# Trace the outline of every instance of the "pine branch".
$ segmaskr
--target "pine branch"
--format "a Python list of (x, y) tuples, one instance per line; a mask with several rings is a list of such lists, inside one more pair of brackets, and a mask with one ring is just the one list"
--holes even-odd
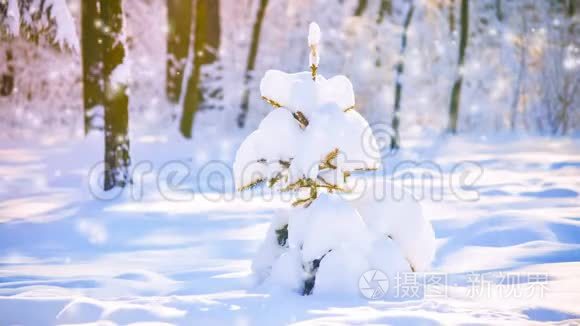
[(302, 178), (280, 190), (283, 192), (298, 190), (299, 188), (308, 187), (309, 185), (307, 180), (311, 180), (306, 178)]
[[(290, 160), (278, 160), (277, 163), (279, 163), (281, 167), (287, 169), (290, 167), (291, 161), (294, 159), (292, 158), (288, 159)], [(268, 162), (265, 158), (261, 158), (261, 159), (256, 160), (256, 162), (261, 163), (266, 165), (274, 163), (275, 161)]]
[(314, 287), (316, 279), (316, 274), (322, 260), (328, 253), (332, 251), (333, 250), (329, 250), (319, 258), (314, 260), (309, 264), (303, 267), (305, 271), (309, 276), (305, 281), (304, 285), (303, 294), (304, 295), (308, 295), (312, 294), (312, 291)]
[(318, 196), (317, 186), (318, 185), (315, 184), (311, 185), (310, 190), (310, 198), (314, 199), (313, 200), (317, 198)]
[(325, 169), (329, 168), (334, 170), (338, 167), (331, 162), (337, 158), (339, 151), (338, 147), (337, 149), (336, 147), (335, 149), (328, 153), (325, 158), (323, 162), (320, 164), (319, 165), (319, 169)]
[[(293, 117), (299, 122), (302, 129), (306, 128), (308, 126), (309, 122), (307, 118), (305, 116), (301, 111), (297, 110), (296, 112), (293, 112)], [(283, 107), (284, 105), (272, 99), (265, 96), (260, 97), (269, 104), (276, 109), (279, 108)]]
[(310, 192), (309, 193), (309, 197), (301, 199), (299, 199), (292, 203), (292, 206), (297, 207), (295, 206), (304, 205), (304, 207), (308, 207), (318, 196), (317, 184), (313, 180), (308, 178), (309, 179), (301, 179), (298, 181), (305, 180), (302, 182), (298, 182), (298, 184), (301, 184), (303, 188), (309, 188)]
[(260, 178), (251, 183), (238, 188), (238, 191), (243, 191), (251, 189), (256, 187), (266, 181), (264, 180), (266, 179)]
[[(322, 181), (324, 185), (329, 186), (335, 186), (325, 180), (323, 177), (319, 176), (318, 175), (318, 180)], [(333, 193), (333, 189), (328, 189), (329, 193)]]
[(350, 191), (346, 189), (345, 189), (333, 184), (329, 185), (325, 185), (317, 184), (317, 187), (320, 188), (324, 188), (330, 191), (336, 191), (340, 192), (349, 193)]
[(279, 160), (279, 164), (284, 168), (288, 169), (290, 166), (290, 164), (292, 160), (292, 157), (291, 159), (287, 161), (281, 160)]
[(302, 129), (304, 129), (309, 125), (309, 121), (301, 111), (297, 111), (293, 113), (293, 117), (298, 121)]
[(332, 186), (332, 184), (325, 180), (322, 176), (318, 176), (318, 178), (317, 176), (318, 180), (322, 181), (324, 185), (328, 186)]
[(277, 237), (277, 241), (280, 246), (285, 247), (289, 247), (287, 246), (288, 232), (288, 224), (284, 225), (281, 229), (275, 230), (275, 232)]
[(276, 183), (282, 179), (282, 173), (277, 173), (276, 176), (270, 179), (269, 178), (268, 184), (269, 188), (272, 188)]
[(261, 98), (276, 109), (277, 108), (283, 107), (284, 106), (280, 103), (276, 101), (265, 96), (262, 96)]
[(307, 208), (314, 200), (318, 198), (318, 188), (325, 189), (330, 193), (335, 192), (333, 191), (346, 193), (349, 191), (334, 184), (329, 183), (321, 177), (317, 177), (323, 182), (318, 184), (315, 180), (308, 178), (302, 178), (282, 189), (281, 190), (282, 192), (293, 191), (301, 189), (309, 189), (309, 196), (305, 198), (298, 199), (291, 204), (295, 207), (303, 204)]
[(367, 172), (370, 171), (375, 171), (379, 169), (376, 168), (357, 168), (353, 170), (358, 171)]
[(308, 207), (313, 201), (314, 199), (310, 197), (307, 198), (299, 199), (293, 202), (292, 205), (294, 207), (296, 207), (300, 205), (304, 205), (304, 207)]
[(346, 171), (344, 172), (343, 173), (343, 178), (344, 182), (347, 182), (347, 178), (351, 176), (351, 172), (350, 171)]
[[(316, 78), (318, 67), (316, 65), (312, 64), (310, 67), (311, 70), (312, 80), (316, 80)], [(312, 47), (311, 48), (312, 50)]]

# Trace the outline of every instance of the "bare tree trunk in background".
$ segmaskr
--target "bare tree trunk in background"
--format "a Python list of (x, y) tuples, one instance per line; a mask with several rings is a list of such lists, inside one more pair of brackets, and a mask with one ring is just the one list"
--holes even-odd
[(248, 85), (252, 77), (252, 73), (255, 67), (255, 63), (258, 51), (259, 42), (262, 24), (268, 2), (268, 0), (260, 0), (260, 2), (252, 32), (252, 36), (245, 74), (245, 87), (241, 105), (241, 112), (238, 117), (237, 121), (240, 128), (243, 128), (245, 124), (248, 111), (250, 90)]
[[(560, 130), (562, 135), (566, 135), (568, 133), (569, 125), (569, 113), (570, 109), (574, 103), (574, 98), (575, 94), (578, 94), (579, 88), (579, 82), (574, 75), (571, 79), (567, 79), (564, 89), (562, 91), (567, 94), (560, 96), (560, 104), (562, 108), (559, 114), (559, 118), (561, 126)], [(566, 92), (569, 88), (571, 92)]]
[(104, 119), (105, 125), (104, 131), (105, 135), (105, 172), (104, 189), (109, 190), (115, 187), (122, 187), (131, 182), (128, 170), (130, 165), (128, 129), (128, 105), (127, 84), (112, 81), (113, 72), (124, 64), (126, 54), (124, 45), (122, 0), (106, 0), (101, 3), (101, 14), (103, 25), (107, 27), (110, 32), (103, 35), (103, 76), (105, 83), (105, 115)]
[(455, 31), (455, 0), (449, 0), (448, 15), (449, 29), (451, 34), (453, 34)]
[[(381, 1), (376, 21), (377, 27), (375, 36), (378, 40), (380, 37), (380, 26), (383, 22), (386, 16), (392, 16), (392, 4), (391, 0), (381, 0)], [(375, 66), (379, 68), (382, 64), (381, 58), (382, 54), (381, 48), (382, 42), (376, 42), (375, 47), (375, 51), (377, 55), (375, 59)]]
[(501, 22), (503, 21), (503, 12), (502, 7), (501, 0), (496, 0), (495, 5), (496, 13), (496, 17), (500, 23)]
[(354, 16), (361, 16), (366, 8), (367, 6), (367, 0), (359, 0), (357, 8), (355, 9)]
[(100, 0), (83, 0), (81, 4), (81, 36), (82, 58), (83, 97), (84, 119), (84, 130), (86, 134), (95, 127), (92, 120), (94, 118), (92, 110), (96, 105), (103, 105), (104, 98), (102, 68), (103, 70), (102, 37), (101, 33), (97, 27), (97, 23), (100, 19), (99, 7), (101, 7)]
[[(580, 78), (576, 75), (573, 74), (570, 76), (563, 75), (564, 81), (564, 86), (562, 90), (562, 95), (558, 95), (562, 108), (559, 114), (559, 118), (561, 122), (561, 134), (565, 136), (568, 132), (570, 115), (569, 117), (569, 110), (574, 104), (574, 100), (578, 93), (580, 86)], [(578, 0), (568, 0), (568, 4), (566, 12), (569, 20), (569, 25), (567, 31), (569, 38), (566, 43), (574, 46), (575, 32), (574, 30), (575, 26), (574, 20), (576, 1)]]
[(515, 130), (516, 123), (518, 111), (522, 89), (522, 85), (524, 78), (526, 70), (526, 66), (527, 58), (526, 60), (527, 46), (527, 21), (525, 15), (522, 15), (522, 40), (520, 50), (520, 57), (519, 68), (516, 83), (514, 89), (514, 94), (511, 108), (510, 127), (511, 131)]
[(469, 0), (461, 0), (460, 34), (458, 68), (457, 76), (452, 89), (450, 105), (449, 124), (449, 130), (452, 134), (457, 132), (459, 108), (463, 78), (463, 71), (462, 73), (465, 57), (465, 53), (467, 45), (469, 29), (469, 8), (468, 6)]
[(377, 24), (381, 24), (383, 22), (385, 15), (391, 15), (392, 13), (392, 4), (391, 0), (381, 0), (381, 2), (377, 18)]
[(167, 46), (166, 81), (166, 95), (169, 101), (173, 103), (178, 103), (180, 98), (186, 61), (188, 56), (193, 15), (193, 7), (192, 0), (167, 0), (167, 15), (168, 23)]
[(15, 77), (14, 74), (13, 55), (11, 47), (9, 46), (6, 51), (6, 55), (5, 57), (7, 69), (2, 75), (0, 81), (0, 96), (9, 96), (13, 93)]
[(191, 138), (194, 116), (200, 105), (204, 100), (204, 95), (201, 86), (201, 66), (216, 62), (220, 41), (220, 25), (219, 4), (219, 0), (197, 0), (195, 14), (193, 56), (192, 70), (187, 81), (187, 85), (182, 116), (180, 123), (180, 132), (186, 138)]
[(391, 149), (398, 149), (400, 146), (400, 135), (399, 131), (400, 119), (400, 114), (402, 91), (402, 83), (401, 79), (404, 72), (404, 58), (407, 45), (407, 34), (412, 18), (414, 10), (414, 5), (412, 2), (405, 18), (401, 40), (401, 45), (399, 59), (396, 69), (394, 110), (393, 111), (392, 127), (394, 134), (392, 137), (390, 145)]
[[(377, 24), (375, 37), (379, 40), (381, 36), (380, 33), (381, 29), (380, 26), (383, 22), (386, 16), (392, 16), (392, 0), (381, 0), (379, 10), (377, 15), (376, 24)], [(379, 68), (382, 64), (382, 52), (381, 50), (382, 42), (376, 42), (375, 47), (375, 51), (377, 55), (375, 59), (375, 66)]]

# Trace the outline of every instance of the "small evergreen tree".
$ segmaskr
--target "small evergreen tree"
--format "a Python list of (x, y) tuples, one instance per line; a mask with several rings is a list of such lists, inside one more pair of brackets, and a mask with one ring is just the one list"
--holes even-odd
[[(362, 190), (356, 187), (357, 182), (351, 182), (355, 173), (378, 169), (381, 163), (377, 142), (367, 122), (355, 109), (353, 86), (345, 76), (337, 76), (327, 79), (318, 74), (320, 33), (319, 26), (312, 22), (308, 38), (310, 71), (291, 74), (275, 70), (267, 71), (260, 84), (262, 98), (273, 107), (255, 132), (249, 135), (237, 151), (234, 166), (235, 179), (239, 190), (250, 190), (261, 186), (293, 194), (292, 208), (275, 215), (265, 239), (254, 260), (252, 267), (256, 275), (308, 296), (316, 291), (337, 290), (337, 284), (347, 291), (358, 290), (358, 278), (368, 267), (382, 268), (386, 272), (411, 272), (427, 268), (433, 256), (435, 246), (432, 228), (422, 217), (415, 204), (404, 203), (412, 208), (410, 212), (391, 206), (389, 200), (375, 201), (372, 185)], [(388, 211), (403, 212), (406, 223), (413, 229), (415, 238), (393, 229), (373, 227), (375, 218), (402, 218), (396, 214), (381, 215)], [(350, 192), (365, 198), (356, 206), (342, 197)], [(415, 241), (419, 241), (422, 252), (417, 254)]]

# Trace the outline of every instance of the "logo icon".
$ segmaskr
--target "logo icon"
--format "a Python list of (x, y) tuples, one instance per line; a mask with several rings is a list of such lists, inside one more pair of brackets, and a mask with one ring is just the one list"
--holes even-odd
[(389, 282), (388, 278), (385, 273), (379, 270), (370, 270), (361, 275), (359, 282), (359, 288), (362, 295), (368, 299), (375, 300), (379, 299), (385, 296), (388, 290), (389, 286)]

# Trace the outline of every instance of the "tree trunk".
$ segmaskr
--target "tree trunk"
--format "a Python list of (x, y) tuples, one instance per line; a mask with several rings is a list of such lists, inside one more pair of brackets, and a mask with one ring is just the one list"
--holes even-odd
[(201, 72), (202, 66), (212, 63), (216, 60), (220, 42), (220, 27), (219, 4), (219, 0), (197, 0), (196, 4), (194, 34), (193, 59), (192, 70), (188, 78), (184, 103), (183, 112), (180, 123), (180, 131), (185, 138), (191, 138), (194, 116), (200, 106), (204, 101), (204, 96), (202, 88)]
[(510, 128), (513, 131), (516, 127), (516, 123), (522, 88), (522, 83), (523, 83), (527, 65), (526, 66), (527, 61), (526, 57), (528, 40), (527, 39), (527, 29), (528, 31), (526, 16), (522, 15), (522, 41), (520, 48), (520, 57), (519, 68), (515, 86), (514, 89), (514, 94), (511, 107)]
[[(562, 106), (560, 114), (561, 134), (565, 136), (568, 132), (570, 115), (569, 112), (570, 108), (574, 103), (575, 96), (577, 96), (580, 85), (580, 80), (576, 75), (568, 76), (565, 74), (561, 77), (564, 78), (564, 86), (561, 91), (563, 94), (558, 96), (561, 106)], [(575, 35), (574, 33), (575, 27), (574, 17), (576, 8), (575, 5), (576, 0), (568, 0), (567, 12), (569, 25), (567, 31), (569, 35), (569, 39), (567, 42), (570, 46), (574, 45)]]
[(180, 98), (183, 80), (185, 66), (188, 54), (192, 24), (193, 12), (192, 0), (167, 0), (167, 15), (168, 23), (167, 46), (166, 79), (166, 95), (169, 101), (173, 103), (178, 103)]
[(95, 106), (104, 104), (102, 99), (104, 99), (102, 69), (103, 69), (102, 36), (96, 25), (100, 17), (99, 8), (99, 0), (83, 0), (81, 4), (81, 37), (82, 57), (83, 91), (84, 125), (85, 135), (94, 128), (93, 121), (94, 115), (92, 111)]
[(469, 31), (469, 8), (468, 6), (469, 0), (461, 0), (460, 34), (458, 68), (457, 76), (452, 89), (450, 105), (449, 126), (449, 130), (452, 134), (457, 132), (459, 108), (463, 78), (463, 74), (462, 70), (464, 63)]
[(354, 16), (361, 16), (366, 8), (367, 6), (367, 0), (359, 0), (357, 8), (355, 9)]
[[(381, 0), (381, 1), (376, 21), (377, 27), (375, 36), (378, 40), (380, 37), (380, 26), (383, 22), (386, 15), (392, 15), (392, 4), (391, 0)], [(375, 51), (377, 54), (375, 61), (375, 66), (379, 68), (382, 64), (381, 59), (381, 42), (376, 42), (375, 47)]]
[(455, 31), (455, 0), (451, 0), (449, 1), (449, 5), (448, 20), (450, 33), (453, 34)]
[(250, 46), (250, 50), (248, 57), (245, 75), (245, 87), (243, 97), (242, 95), (241, 112), (237, 120), (239, 128), (243, 128), (245, 124), (248, 111), (250, 90), (249, 83), (251, 81), (257, 55), (261, 30), (263, 20), (268, 3), (268, 0), (260, 0), (260, 2), (252, 32), (252, 38)]
[(9, 96), (12, 94), (14, 87), (14, 81), (15, 79), (14, 74), (13, 55), (12, 50), (9, 45), (6, 51), (6, 64), (7, 68), (5, 73), (2, 74), (0, 81), (0, 96)]
[(396, 76), (395, 95), (393, 116), (392, 123), (392, 127), (394, 134), (391, 140), (391, 149), (398, 149), (400, 146), (400, 137), (399, 132), (400, 118), (400, 114), (402, 91), (402, 83), (401, 79), (404, 72), (404, 58), (405, 52), (407, 45), (407, 35), (408, 29), (410, 25), (414, 10), (414, 4), (411, 3), (409, 9), (405, 18), (403, 30), (401, 38), (401, 44), (399, 60), (397, 64), (396, 71)]
[(104, 131), (105, 135), (105, 172), (104, 189), (109, 190), (115, 187), (124, 187), (127, 183), (131, 182), (128, 170), (130, 163), (128, 129), (128, 98), (126, 81), (118, 79), (123, 75), (121, 71), (127, 71), (120, 65), (125, 65), (125, 48), (124, 41), (122, 0), (106, 0), (101, 3), (101, 16), (104, 25), (111, 31), (103, 35), (103, 73), (105, 84), (105, 115), (104, 119), (105, 125)]
[(381, 0), (381, 2), (377, 18), (377, 24), (381, 24), (383, 22), (385, 15), (391, 15), (392, 13), (392, 5), (391, 0)]
[(502, 7), (501, 0), (496, 0), (495, 6), (496, 12), (496, 17), (500, 23), (501, 22), (503, 21), (503, 12)]

